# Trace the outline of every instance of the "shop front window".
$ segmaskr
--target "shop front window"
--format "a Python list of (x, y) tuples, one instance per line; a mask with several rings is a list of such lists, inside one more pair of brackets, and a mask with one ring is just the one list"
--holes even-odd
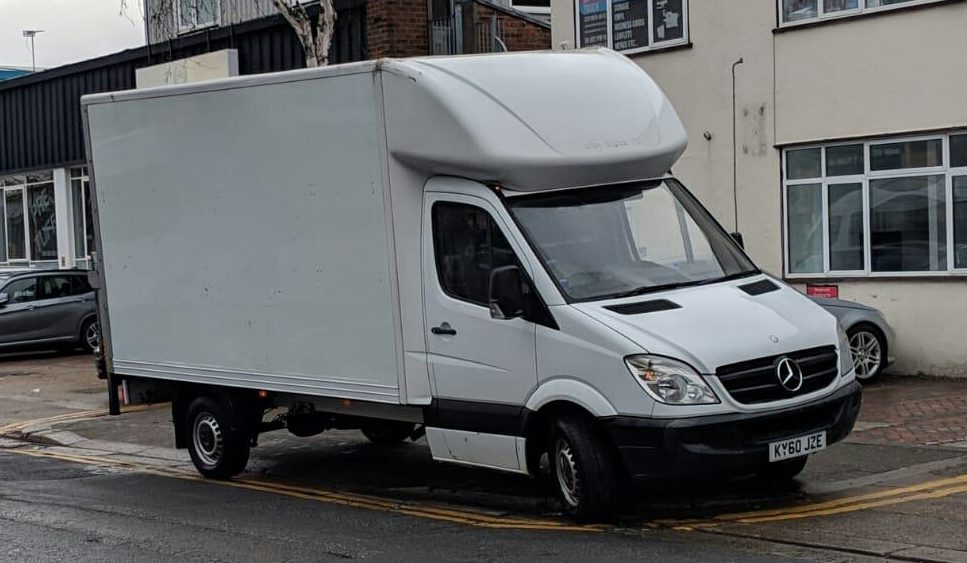
[(7, 189), (5, 193), (5, 215), (7, 242), (7, 256), (9, 261), (27, 260), (25, 238), (24, 205), (23, 188)]
[(54, 183), (45, 183), (27, 187), (31, 261), (56, 261), (58, 256), (57, 247), (57, 230), (54, 201)]
[(58, 261), (57, 229), (53, 175), (52, 171), (38, 171), (20, 175), (0, 177), (0, 246), (0, 263), (35, 262), (54, 262)]

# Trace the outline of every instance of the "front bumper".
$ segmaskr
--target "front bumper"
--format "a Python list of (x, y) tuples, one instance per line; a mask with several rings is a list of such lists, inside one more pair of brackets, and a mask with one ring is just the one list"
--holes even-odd
[(630, 476), (636, 480), (690, 477), (705, 475), (733, 475), (753, 471), (768, 461), (768, 443), (826, 430), (828, 445), (840, 441), (850, 433), (859, 413), (861, 402), (861, 386), (854, 381), (826, 397), (788, 409), (753, 414), (741, 413), (677, 419), (656, 419), (633, 417), (608, 417), (601, 420), (622, 457)]

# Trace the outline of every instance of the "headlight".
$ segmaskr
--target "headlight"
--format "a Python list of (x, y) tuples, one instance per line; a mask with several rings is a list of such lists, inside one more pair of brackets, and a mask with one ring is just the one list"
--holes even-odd
[(679, 405), (713, 404), (719, 402), (716, 395), (695, 370), (683, 362), (659, 356), (639, 355), (626, 358), (626, 364), (636, 380), (650, 396), (661, 403)]
[(842, 326), (837, 322), (837, 330), (839, 342), (840, 375), (845, 377), (854, 367), (852, 355), (848, 336)]

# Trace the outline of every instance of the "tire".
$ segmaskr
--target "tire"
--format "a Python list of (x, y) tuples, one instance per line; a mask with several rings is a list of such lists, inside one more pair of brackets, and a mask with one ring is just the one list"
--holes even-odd
[(887, 348), (885, 339), (880, 331), (871, 324), (861, 323), (850, 328), (847, 332), (857, 380), (864, 384), (873, 382), (881, 373), (887, 357)]
[(757, 473), (757, 476), (760, 480), (772, 483), (779, 483), (791, 480), (800, 474), (804, 469), (808, 461), (808, 456), (804, 456), (777, 462), (769, 463), (761, 467)]
[(188, 407), (185, 422), (185, 428), (188, 435), (186, 441), (191, 459), (199, 473), (206, 477), (216, 479), (226, 479), (239, 474), (245, 469), (249, 458), (250, 448), (248, 436), (239, 430), (237, 422), (220, 402), (211, 397), (203, 396), (194, 399)]
[(365, 437), (373, 444), (379, 446), (389, 446), (396, 445), (404, 441), (412, 435), (415, 429), (415, 424), (411, 423), (395, 422), (380, 422), (364, 426), (361, 430)]
[(83, 321), (79, 334), (79, 344), (86, 352), (93, 353), (95, 349), (100, 343), (100, 335), (99, 324), (95, 318), (91, 318)]
[(577, 417), (565, 416), (555, 421), (551, 429), (547, 451), (553, 488), (566, 513), (579, 521), (596, 521), (613, 517), (619, 505), (620, 489), (620, 474), (612, 451), (596, 434), (588, 421)]

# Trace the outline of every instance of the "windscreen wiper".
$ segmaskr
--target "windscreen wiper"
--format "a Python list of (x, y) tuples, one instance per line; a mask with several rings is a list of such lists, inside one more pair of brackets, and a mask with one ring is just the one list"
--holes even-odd
[(663, 284), (648, 286), (643, 286), (627, 292), (612, 295), (608, 298), (617, 299), (638, 296), (651, 293), (681, 288), (713, 284), (752, 276), (761, 273), (759, 270), (748, 270), (719, 277), (702, 280), (696, 280)]

